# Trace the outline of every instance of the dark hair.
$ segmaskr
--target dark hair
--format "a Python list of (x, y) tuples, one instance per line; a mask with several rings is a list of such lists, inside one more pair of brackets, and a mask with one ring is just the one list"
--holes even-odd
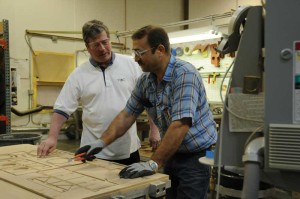
[(97, 37), (97, 35), (98, 35), (104, 31), (105, 31), (109, 39), (110, 37), (109, 30), (105, 24), (101, 21), (97, 20), (92, 20), (85, 23), (82, 28), (82, 34), (84, 42), (87, 44), (89, 39), (93, 39)]
[(170, 44), (168, 35), (164, 29), (163, 28), (151, 25), (150, 25), (143, 27), (138, 30), (131, 36), (132, 40), (136, 40), (144, 38), (145, 36), (149, 36), (148, 37), (147, 39), (148, 43), (152, 49), (152, 53), (154, 53), (155, 50), (160, 44), (163, 45), (166, 51), (166, 52), (170, 53)]

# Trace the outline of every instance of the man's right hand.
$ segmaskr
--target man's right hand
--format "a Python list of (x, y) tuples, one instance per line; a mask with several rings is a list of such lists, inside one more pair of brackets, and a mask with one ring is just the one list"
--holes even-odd
[(40, 157), (44, 157), (46, 156), (55, 150), (57, 145), (57, 139), (56, 139), (49, 137), (48, 138), (40, 143), (37, 149), (37, 156)]
[(91, 161), (95, 159), (96, 158), (95, 155), (102, 151), (102, 150), (105, 146), (105, 144), (101, 139), (93, 142), (88, 145), (83, 146), (80, 148), (75, 152), (75, 156), (79, 154), (85, 154), (80, 157), (83, 158), (85, 159), (81, 161), (83, 162), (87, 161)]

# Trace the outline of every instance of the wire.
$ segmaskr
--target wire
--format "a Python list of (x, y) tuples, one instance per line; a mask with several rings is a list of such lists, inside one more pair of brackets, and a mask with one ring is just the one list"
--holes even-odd
[[(226, 71), (223, 78), (222, 77), (222, 81), (220, 87), (219, 93), (220, 95), (221, 101), (223, 105), (229, 113), (240, 119), (250, 121), (262, 123), (265, 121), (262, 120), (258, 120), (254, 119), (241, 116), (236, 113), (230, 109), (224, 101), (222, 93), (222, 89), (224, 82), (224, 81), (226, 77), (233, 65), (235, 61), (235, 58), (234, 58), (228, 69)], [(229, 82), (227, 88), (225, 97), (226, 96), (229, 94), (230, 86), (229, 86), (231, 82), (232, 78), (232, 76), (230, 76)]]
[[(226, 77), (233, 65), (235, 61), (235, 57), (232, 61), (232, 62), (226, 71), (222, 79), (222, 82), (221, 83), (219, 93), (220, 91), (220, 96), (222, 104), (225, 105), (223, 97), (222, 92), (223, 85)], [(226, 97), (229, 92), (229, 86), (227, 86), (226, 95)], [(229, 81), (231, 82), (231, 75)], [(228, 85), (230, 85), (229, 83)]]
[(253, 131), (246, 141), (244, 145), (245, 147), (245, 149), (248, 144), (252, 139), (256, 133), (261, 132), (262, 132), (262, 130), (264, 126), (262, 125), (260, 126)]
[(27, 44), (30, 50), (33, 54), (33, 55), (37, 56), (36, 55), (29, 40), (28, 37), (27, 33), (26, 35), (25, 33), (24, 37)]

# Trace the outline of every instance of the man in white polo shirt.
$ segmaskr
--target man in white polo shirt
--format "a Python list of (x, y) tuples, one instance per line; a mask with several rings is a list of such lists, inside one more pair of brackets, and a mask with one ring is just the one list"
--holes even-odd
[[(62, 126), (69, 117), (78, 107), (81, 102), (82, 110), (82, 117), (83, 129), (81, 139), (81, 146), (88, 146), (100, 137), (118, 113), (123, 110), (139, 76), (142, 72), (139, 66), (130, 57), (112, 52), (111, 47), (109, 30), (101, 21), (93, 20), (84, 24), (82, 31), (84, 41), (88, 51), (91, 56), (89, 60), (78, 67), (70, 74), (61, 91), (54, 106), (54, 112), (51, 123), (48, 138), (40, 144), (36, 153), (40, 157), (46, 156), (56, 148), (58, 136)], [(140, 141), (137, 135), (136, 123), (124, 135), (111, 144), (107, 146), (99, 153), (94, 153), (97, 158), (108, 160), (128, 165), (140, 161), (138, 149), (140, 148)], [(160, 139), (158, 130), (150, 119), (150, 137), (155, 139), (149, 140), (155, 144), (161, 140)]]

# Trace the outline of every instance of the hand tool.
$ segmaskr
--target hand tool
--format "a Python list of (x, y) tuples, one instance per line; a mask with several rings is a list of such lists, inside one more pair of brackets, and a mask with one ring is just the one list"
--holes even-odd
[(84, 152), (79, 154), (78, 154), (73, 157), (68, 159), (68, 162), (75, 161), (81, 161), (86, 159), (82, 156), (86, 155), (86, 152)]

